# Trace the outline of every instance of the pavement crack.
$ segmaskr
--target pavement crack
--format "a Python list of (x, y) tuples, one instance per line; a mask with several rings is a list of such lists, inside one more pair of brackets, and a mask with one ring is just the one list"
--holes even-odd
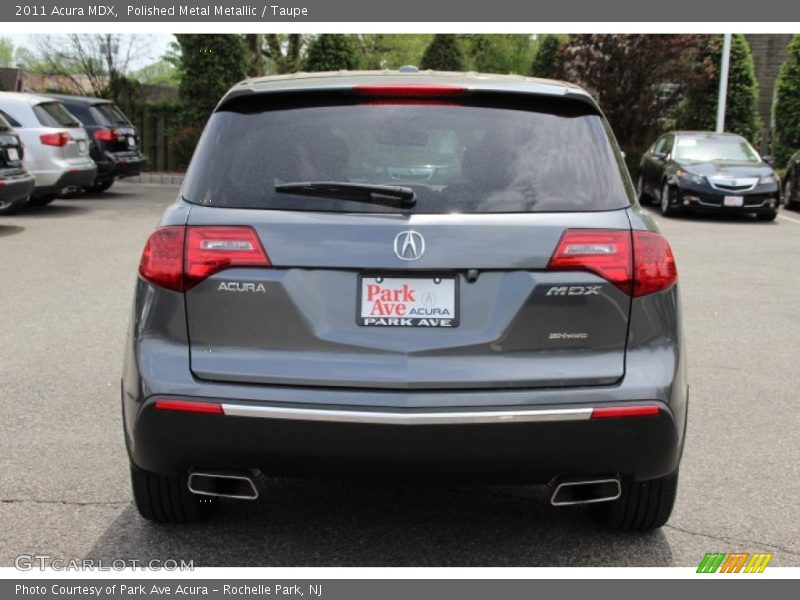
[(107, 506), (111, 507), (128, 505), (130, 501), (78, 501), (56, 500), (35, 499), (15, 498), (5, 498), (0, 500), (0, 504), (36, 504), (53, 505), (76, 506)]
[(663, 528), (674, 530), (689, 535), (708, 538), (714, 540), (732, 544), (747, 546), (747, 545), (758, 546), (776, 550), (794, 556), (800, 556), (800, 553), (789, 549), (785, 547), (770, 543), (758, 541), (746, 540), (741, 540), (734, 538), (693, 531), (670, 524), (666, 524)]

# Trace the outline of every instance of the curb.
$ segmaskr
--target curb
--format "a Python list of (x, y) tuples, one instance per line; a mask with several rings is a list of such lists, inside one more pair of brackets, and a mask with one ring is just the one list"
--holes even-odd
[(145, 183), (158, 184), (181, 185), (185, 174), (175, 173), (141, 173), (140, 175), (124, 178), (122, 181), (129, 183)]

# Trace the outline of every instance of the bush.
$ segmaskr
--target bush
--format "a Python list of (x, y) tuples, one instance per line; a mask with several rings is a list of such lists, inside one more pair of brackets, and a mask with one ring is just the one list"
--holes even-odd
[(310, 72), (314, 72), (357, 69), (359, 65), (359, 47), (353, 36), (338, 34), (322, 34), (313, 39), (308, 46), (307, 52), (302, 64), (302, 70)]
[[(716, 121), (723, 37), (722, 35), (700, 37), (694, 63), (694, 76), (691, 83), (684, 92), (684, 99), (680, 108), (676, 124), (679, 129), (714, 131), (716, 127)], [(751, 51), (743, 34), (732, 35), (725, 121), (725, 131), (739, 134), (755, 142), (760, 128), (760, 121), (757, 110), (758, 88)]]
[(451, 34), (436, 34), (433, 39), (424, 52), (420, 66), (421, 69), (426, 70), (430, 69), (444, 71), (463, 71), (465, 64), (464, 58), (456, 36)]
[(197, 126), (185, 126), (178, 131), (170, 140), (170, 149), (179, 171), (185, 171), (188, 166), (199, 139), (202, 132), (202, 128)]
[(794, 36), (789, 45), (789, 55), (781, 68), (776, 85), (776, 91), (777, 99), (775, 107), (775, 140), (774, 151), (777, 164), (784, 165), (795, 151), (800, 148), (800, 34)]

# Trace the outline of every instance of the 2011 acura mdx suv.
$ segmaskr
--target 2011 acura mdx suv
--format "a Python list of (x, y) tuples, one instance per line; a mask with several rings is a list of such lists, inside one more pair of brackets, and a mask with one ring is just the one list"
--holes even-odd
[(617, 529), (648, 530), (665, 524), (673, 507), (684, 437), (688, 394), (676, 269), (670, 246), (639, 207), (619, 150), (601, 111), (586, 92), (569, 84), (516, 77), (411, 72), (301, 75), (247, 80), (224, 96), (207, 124), (178, 197), (147, 242), (141, 258), (122, 381), (122, 404), (135, 503), (144, 518), (167, 523), (203, 517), (215, 497), (256, 498), (269, 476), (341, 473), (468, 478), (550, 484), (553, 505), (589, 504), (600, 521)]

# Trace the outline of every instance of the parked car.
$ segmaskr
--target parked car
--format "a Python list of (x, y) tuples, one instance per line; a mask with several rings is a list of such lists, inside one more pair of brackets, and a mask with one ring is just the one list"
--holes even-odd
[(24, 150), (19, 137), (11, 127), (7, 120), (0, 115), (0, 215), (7, 215), (15, 212), (26, 204), (34, 186), (34, 177), (27, 172), (23, 164)]
[[(123, 370), (122, 405), (134, 498), (142, 517), (163, 523), (202, 518), (216, 497), (256, 498), (266, 476), (344, 472), (480, 478), (550, 484), (552, 505), (591, 505), (598, 520), (612, 528), (642, 531), (665, 524), (675, 499), (686, 422), (688, 391), (675, 262), (669, 245), (637, 203), (621, 154), (595, 101), (580, 87), (519, 77), (429, 73), (300, 75), (254, 79), (230, 89), (211, 116), (178, 197), (147, 242), (141, 258)], [(413, 147), (426, 156), (435, 144), (438, 164), (458, 166), (427, 177), (396, 179)]]
[(0, 92), (0, 113), (16, 130), (23, 142), (25, 150), (24, 165), (35, 178), (35, 185), (29, 203), (36, 205), (48, 204), (64, 191), (81, 188), (94, 182), (97, 171), (97, 167), (89, 155), (89, 141), (87, 133), (76, 118), (67, 111), (61, 103), (49, 97), (32, 94), (12, 92)]
[(789, 159), (787, 164), (783, 180), (783, 204), (788, 208), (800, 208), (800, 150)]
[(146, 162), (140, 151), (140, 141), (135, 127), (114, 102), (105, 99), (54, 94), (52, 96), (64, 104), (67, 109), (80, 120), (90, 137), (90, 155), (99, 168), (95, 181), (85, 189), (94, 193), (103, 192), (112, 186), (116, 178), (121, 178), (139, 175)]
[(759, 220), (773, 221), (776, 217), (780, 199), (779, 179), (771, 166), (763, 160), (745, 138), (733, 134), (706, 132), (678, 132), (663, 134), (642, 157), (637, 189), (641, 203), (657, 201), (663, 216), (670, 216), (681, 210), (727, 213), (734, 212), (754, 213)]

